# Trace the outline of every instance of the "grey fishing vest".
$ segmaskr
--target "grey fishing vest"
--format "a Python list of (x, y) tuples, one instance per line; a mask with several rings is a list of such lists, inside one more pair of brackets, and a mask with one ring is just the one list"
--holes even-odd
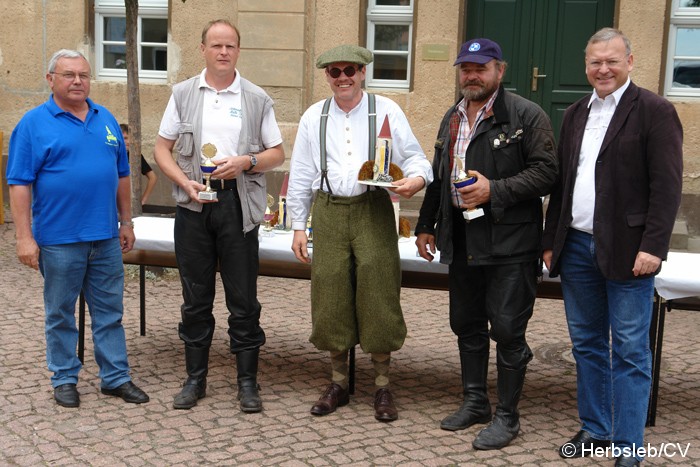
[[(190, 180), (203, 181), (200, 166), (201, 134), (204, 88), (199, 88), (200, 76), (199, 75), (173, 86), (173, 95), (180, 121), (179, 135), (175, 146), (177, 164)], [(273, 101), (260, 87), (241, 77), (241, 91), (242, 125), (238, 143), (238, 154), (257, 154), (265, 150), (261, 138), (262, 118), (273, 105)], [(241, 204), (243, 220), (243, 232), (249, 232), (262, 222), (266, 204), (266, 179), (264, 173), (251, 173), (243, 172), (237, 178), (237, 188)], [(173, 184), (173, 196), (178, 206), (195, 211), (201, 212), (203, 205), (192, 200), (177, 184)]]

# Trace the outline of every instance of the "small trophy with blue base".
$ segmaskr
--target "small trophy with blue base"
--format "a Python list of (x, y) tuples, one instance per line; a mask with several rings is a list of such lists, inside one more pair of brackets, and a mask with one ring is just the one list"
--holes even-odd
[(201, 151), (203, 161), (199, 164), (204, 178), (205, 179), (206, 189), (198, 193), (198, 198), (201, 200), (212, 201), (217, 199), (217, 195), (216, 191), (212, 190), (210, 183), (211, 175), (217, 166), (214, 164), (213, 159), (216, 155), (217, 149), (215, 145), (211, 143), (203, 144)]
[[(459, 171), (457, 177), (453, 181), (453, 186), (457, 189), (474, 184), (477, 180), (477, 177), (473, 176), (469, 176), (463, 169), (461, 159), (455, 158), (457, 162)], [(475, 208), (473, 209), (468, 209), (462, 213), (465, 220), (468, 222), (483, 216), (485, 211), (481, 208)]]

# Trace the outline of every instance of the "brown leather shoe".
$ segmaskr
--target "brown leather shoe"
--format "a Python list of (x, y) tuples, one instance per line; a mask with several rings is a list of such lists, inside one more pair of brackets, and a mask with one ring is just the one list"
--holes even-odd
[(349, 394), (347, 389), (344, 389), (339, 385), (335, 383), (331, 383), (326, 389), (318, 400), (309, 411), (314, 415), (320, 416), (329, 414), (335, 411), (337, 407), (341, 407), (347, 405), (349, 402)]
[(398, 412), (394, 404), (392, 396), (388, 388), (381, 388), (376, 391), (374, 404), (375, 414), (375, 419), (384, 422), (390, 422), (398, 419)]

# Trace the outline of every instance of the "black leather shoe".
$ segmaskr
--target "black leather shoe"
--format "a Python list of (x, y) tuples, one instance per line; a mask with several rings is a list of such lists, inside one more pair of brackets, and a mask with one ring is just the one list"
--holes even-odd
[(206, 379), (200, 379), (192, 377), (189, 377), (185, 382), (181, 391), (174, 397), (173, 408), (178, 409), (190, 409), (197, 405), (197, 401), (205, 397), (207, 384)]
[(262, 401), (259, 395), (260, 386), (256, 384), (248, 385), (240, 386), (239, 384), (238, 395), (239, 405), (242, 412), (247, 413), (256, 413), (261, 412), (263, 408)]
[(465, 401), (457, 411), (441, 420), (440, 428), (449, 431), (456, 431), (465, 429), (477, 423), (487, 423), (491, 421), (492, 417), (491, 408), (488, 404), (482, 407), (478, 407), (471, 401)]
[(129, 381), (113, 389), (101, 388), (102, 394), (121, 397), (125, 402), (139, 404), (149, 402), (149, 396), (132, 382)]
[(598, 448), (604, 448), (609, 447), (611, 443), (610, 440), (599, 440), (592, 437), (588, 432), (581, 430), (569, 441), (561, 446), (559, 449), (559, 455), (563, 458), (573, 458), (589, 456)]
[(339, 385), (335, 383), (331, 383), (326, 389), (317, 402), (312, 407), (310, 412), (314, 415), (320, 416), (329, 414), (335, 411), (337, 407), (343, 406), (349, 404), (349, 394), (347, 389), (344, 389)]
[(58, 405), (65, 407), (72, 408), (79, 407), (80, 403), (79, 394), (76, 387), (76, 384), (70, 383), (66, 383), (58, 386), (54, 388), (54, 398)]
[(641, 463), (635, 459), (637, 458), (631, 457), (618, 457), (615, 463), (615, 467), (638, 467)]
[(507, 446), (518, 436), (520, 426), (518, 414), (511, 414), (502, 412), (497, 408), (496, 413), (491, 422), (488, 426), (480, 431), (472, 443), (473, 448), (477, 450), (496, 450)]

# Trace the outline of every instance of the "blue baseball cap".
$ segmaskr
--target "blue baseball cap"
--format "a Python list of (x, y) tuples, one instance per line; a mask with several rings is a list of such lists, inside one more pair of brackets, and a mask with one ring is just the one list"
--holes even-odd
[(503, 60), (500, 46), (494, 41), (484, 38), (477, 38), (464, 43), (461, 48), (454, 65), (467, 62), (481, 64), (485, 64), (494, 59), (501, 61)]

